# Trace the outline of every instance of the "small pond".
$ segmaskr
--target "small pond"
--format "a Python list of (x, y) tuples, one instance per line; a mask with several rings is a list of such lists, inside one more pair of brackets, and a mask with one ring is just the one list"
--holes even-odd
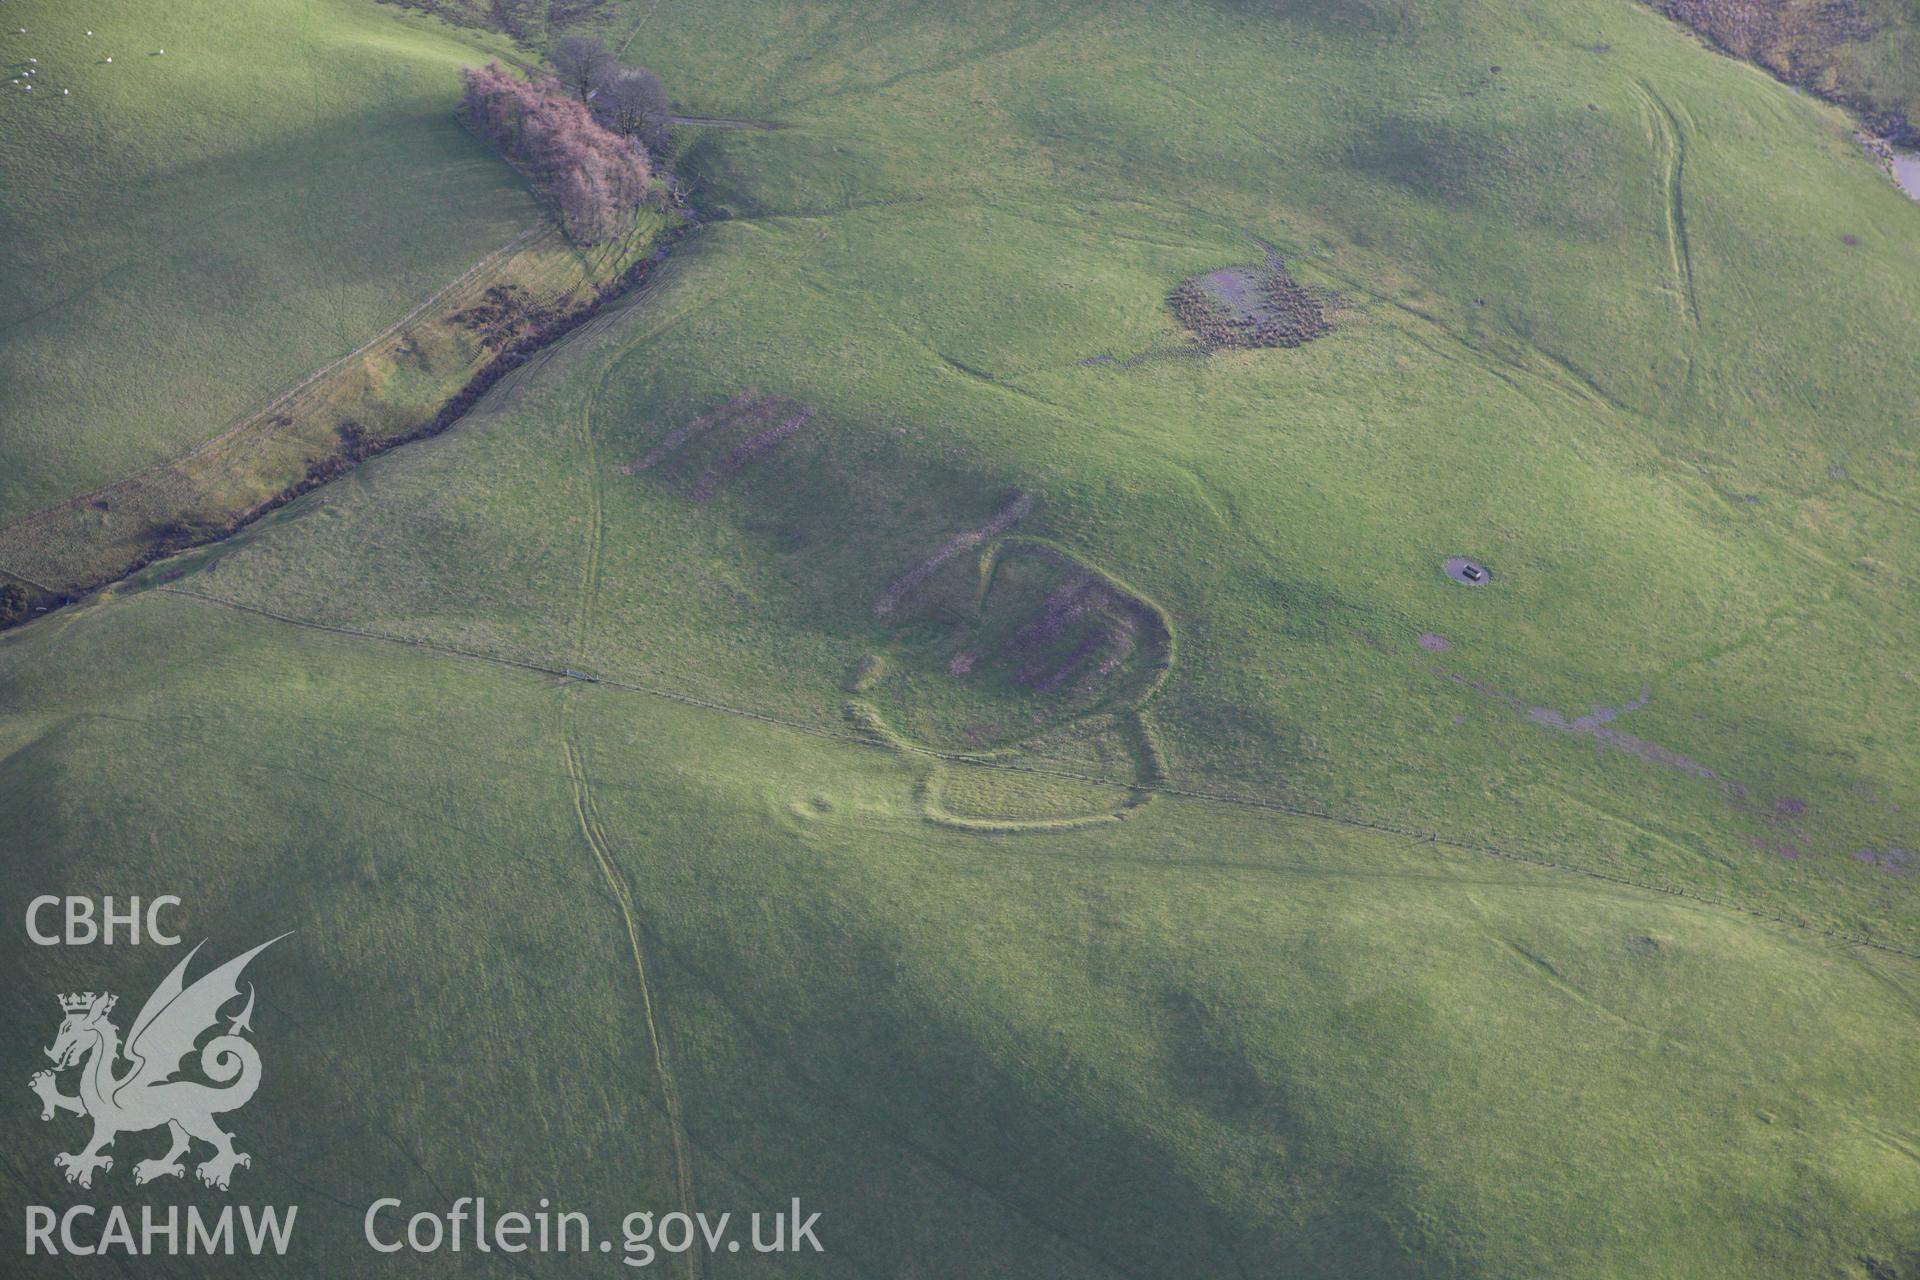
[(1920, 199), (1920, 153), (1895, 151), (1893, 160), (1894, 176), (1899, 185), (1913, 198)]

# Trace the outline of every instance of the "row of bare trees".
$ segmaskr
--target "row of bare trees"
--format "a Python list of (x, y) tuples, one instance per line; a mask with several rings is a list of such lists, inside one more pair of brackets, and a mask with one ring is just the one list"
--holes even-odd
[(497, 143), (510, 158), (551, 193), (569, 233), (586, 244), (608, 238), (622, 231), (654, 185), (648, 154), (638, 141), (606, 127), (562, 81), (553, 77), (525, 79), (492, 65), (467, 71), (463, 112), (471, 128)]

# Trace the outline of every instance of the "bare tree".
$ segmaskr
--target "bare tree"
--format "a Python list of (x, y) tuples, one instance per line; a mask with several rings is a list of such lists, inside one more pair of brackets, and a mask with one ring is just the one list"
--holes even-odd
[(552, 51), (552, 61), (560, 77), (577, 96), (584, 100), (599, 82), (618, 68), (618, 58), (598, 37), (568, 36), (560, 41)]
[(621, 67), (599, 79), (593, 98), (594, 109), (612, 128), (625, 135), (636, 136), (656, 155), (670, 143), (670, 101), (660, 78), (650, 70)]

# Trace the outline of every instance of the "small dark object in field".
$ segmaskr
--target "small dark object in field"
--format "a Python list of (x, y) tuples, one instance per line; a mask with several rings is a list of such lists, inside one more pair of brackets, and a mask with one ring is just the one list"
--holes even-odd
[(1467, 559), (1456, 557), (1448, 560), (1445, 565), (1445, 574), (1455, 581), (1467, 586), (1483, 586), (1489, 583), (1492, 575), (1489, 568)]
[(1495, 64), (1490, 67), (1490, 72), (1494, 74), (1499, 74), (1502, 70), (1501, 65)]
[(1850, 247), (1854, 247), (1859, 244), (1859, 240), (1855, 235), (1849, 234), (1845, 234), (1840, 237), (1843, 244)]
[(1598, 105), (1594, 103), (1587, 104), (1587, 109), (1591, 112), (1597, 112), (1599, 109)]
[(1438, 652), (1445, 651), (1450, 648), (1450, 642), (1444, 637), (1435, 633), (1423, 633), (1418, 640), (1418, 645), (1422, 650), (1430, 652)]
[(1610, 53), (1611, 49), (1610, 45), (1602, 43), (1591, 46), (1590, 51), (1597, 55), (1604, 55)]

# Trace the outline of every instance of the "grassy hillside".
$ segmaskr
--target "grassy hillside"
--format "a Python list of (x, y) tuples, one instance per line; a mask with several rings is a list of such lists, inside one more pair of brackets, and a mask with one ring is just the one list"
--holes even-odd
[[(649, 989), (692, 1159), (691, 1202), (743, 1212), (793, 1196), (822, 1211), (822, 1257), (712, 1260), (707, 1275), (1410, 1276), (1553, 1273), (1770, 1276), (1908, 1274), (1920, 1228), (1911, 1200), (1920, 968), (1653, 895), (1340, 828), (1195, 801), (1159, 800), (1117, 828), (990, 839), (926, 826), (908, 801), (914, 767), (887, 753), (661, 700), (248, 617), (156, 592), (0, 640), (0, 791), (19, 839), (1, 906), (17, 919), (29, 891), (182, 893), (184, 927), (226, 949), (295, 928), (257, 967), (266, 1091), (232, 1121), (256, 1165), (241, 1173), (248, 1203), (301, 1203), (299, 1246), (286, 1265), (234, 1264), (233, 1274), (331, 1274), (367, 1255), (357, 1236), (364, 1203), (385, 1194), (425, 1206), (471, 1192), (526, 1205), (542, 1194), (605, 1220), (682, 1197), (632, 955), (570, 798), (583, 786), (643, 933)], [(42, 952), (12, 936), (1, 1039), (9, 1078), (28, 1075), (57, 1018), (56, 987), (143, 993), (174, 957), (145, 947)], [(74, 1195), (48, 1163), (77, 1122), (42, 1123), (26, 1098), (4, 1113), (10, 1199), (62, 1204)], [(183, 1202), (193, 1189), (120, 1185), (94, 1197)], [(200, 1260), (147, 1263), (142, 1274), (208, 1274)], [(571, 1275), (564, 1257), (514, 1269)]]
[(0, 58), (8, 78), (0, 108), (0, 428), (0, 519), (9, 519), (141, 469), (212, 437), (277, 391), (361, 344), (536, 220), (539, 212), (519, 180), (450, 117), (460, 67), (482, 61), (485, 47), (354, 0), (322, 0), (295, 8), (253, 1), (125, 0), (79, 7), (45, 0), (11, 0), (0, 33)]
[[(182, 892), (213, 935), (300, 929), (274, 971), (280, 1094), (251, 1109), (263, 1187), (313, 1206), (306, 1275), (356, 1256), (357, 1207), (373, 1196), (552, 1195), (595, 1209), (818, 1201), (831, 1251), (778, 1274), (1901, 1277), (1920, 1274), (1913, 1107), (1920, 984), (1920, 720), (1912, 637), (1920, 213), (1861, 156), (1842, 114), (1716, 54), (1645, 6), (1610, 1), (1258, 4), (643, 3), (602, 19), (690, 114), (778, 122), (774, 130), (681, 129), (676, 166), (705, 217), (645, 288), (505, 380), (452, 432), (381, 457), (226, 542), (155, 566), (107, 598), (0, 636), (0, 797), (18, 841), (13, 886)], [(1250, 288), (1332, 330), (1298, 347), (1202, 348), (1167, 303)], [(24, 955), (3, 1042), (25, 1069), (58, 985), (141, 988), (155, 960)], [(26, 1109), (5, 1118), (17, 1199), (58, 1197), (46, 1132)], [(1484, 587), (1447, 578), (1451, 556), (1487, 566)]]
[(1910, 144), (1920, 137), (1920, 8), (1910, 0), (1855, 0), (1844, 4), (1810, 3), (1805, 0), (1656, 0), (1660, 8), (1729, 53), (1754, 61), (1786, 80), (1860, 109), (1878, 130)]
[[(1120, 22), (1036, 17), (985, 50), (963, 43), (987, 16), (893, 22), (892, 72), (848, 83), (868, 34), (830, 31), (818, 60), (710, 97), (710, 31), (676, 22), (634, 54), (672, 69), (695, 110), (784, 121), (786, 131), (689, 135), (681, 164), (720, 219), (679, 250), (648, 297), (491, 401), (462, 433), (331, 490), (283, 528), (210, 557), (204, 590), (305, 616), (546, 657), (824, 724), (841, 723), (846, 671), (877, 655), (888, 671), (862, 697), (915, 742), (1089, 760), (1126, 782), (1136, 765), (1089, 706), (950, 665), (980, 636), (1018, 628), (1040, 597), (997, 620), (974, 548), (884, 617), (873, 608), (898, 577), (1026, 492), (1034, 507), (1005, 537), (1043, 537), (1169, 614), (1177, 649), (1149, 708), (1176, 778), (1677, 885), (1865, 935), (1920, 941), (1905, 851), (1915, 848), (1920, 734), (1899, 639), (1915, 621), (1905, 577), (1920, 479), (1906, 433), (1916, 374), (1901, 337), (1920, 279), (1915, 210), (1857, 154), (1838, 115), (1724, 60), (1646, 11), (1569, 7), (1550, 17), (1475, 6), (1393, 40), (1271, 14), (1170, 6)], [(1163, 299), (1183, 278), (1259, 257), (1258, 236), (1330, 299), (1336, 333), (1299, 349), (1189, 357)], [(746, 424), (697, 435), (654, 466), (637, 465), (708, 411), (748, 392), (817, 410), (803, 428), (696, 500), (703, 475), (753, 432)], [(714, 20), (796, 42), (791, 10), (747, 8)], [(1484, 558), (1495, 585), (1466, 591), (1440, 571), (1458, 553)], [(1615, 723), (1581, 722), (1596, 707), (1636, 707)]]
[(659, 253), (657, 242), (675, 219), (650, 209), (633, 218), (626, 235), (593, 246), (578, 244), (554, 221), (544, 218), (422, 301), (400, 322), (258, 406), (229, 428), (175, 459), (71, 497), (0, 527), (0, 566), (50, 601), (119, 580), (139, 567), (186, 548), (218, 541), (257, 516), (376, 453), (445, 428), (499, 377), (584, 320), (610, 295), (625, 290)]

